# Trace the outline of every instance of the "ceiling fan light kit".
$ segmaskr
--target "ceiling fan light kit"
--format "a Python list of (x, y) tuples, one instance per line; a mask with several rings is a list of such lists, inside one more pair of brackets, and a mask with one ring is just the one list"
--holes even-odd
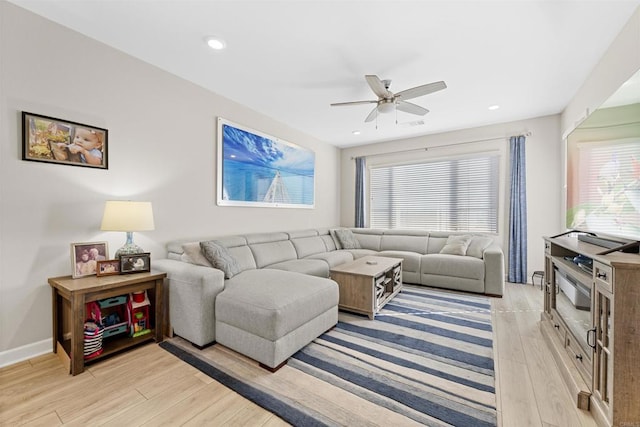
[(389, 89), (392, 80), (381, 80), (375, 75), (366, 75), (365, 79), (372, 90), (378, 98), (378, 100), (356, 101), (336, 103), (332, 103), (331, 106), (345, 106), (367, 104), (377, 104), (365, 119), (365, 122), (373, 121), (377, 117), (378, 113), (390, 113), (399, 110), (408, 113), (418, 115), (425, 115), (430, 111), (416, 104), (405, 101), (407, 100), (426, 95), (446, 88), (447, 87), (444, 81), (435, 82), (415, 87), (393, 94)]

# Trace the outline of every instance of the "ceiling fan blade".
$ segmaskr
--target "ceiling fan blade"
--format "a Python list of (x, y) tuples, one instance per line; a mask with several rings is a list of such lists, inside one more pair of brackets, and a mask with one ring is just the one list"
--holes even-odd
[(332, 106), (341, 106), (358, 105), (365, 104), (376, 103), (379, 101), (371, 100), (369, 101), (361, 101), (345, 102), (335, 103), (329, 104)]
[(425, 95), (441, 90), (445, 89), (447, 87), (444, 81), (435, 82), (419, 86), (402, 91), (395, 94), (395, 97), (402, 100), (406, 100)]
[(377, 106), (369, 113), (370, 114), (366, 117), (365, 122), (370, 122), (374, 120), (377, 116), (378, 112), (377, 110)]
[(401, 111), (408, 113), (419, 115), (423, 115), (428, 114), (429, 110), (418, 105), (408, 102), (399, 100), (396, 104), (396, 108)]
[(387, 89), (382, 81), (375, 75), (366, 75), (365, 78), (367, 82), (372, 90), (378, 97), (383, 98), (389, 98), (394, 95)]

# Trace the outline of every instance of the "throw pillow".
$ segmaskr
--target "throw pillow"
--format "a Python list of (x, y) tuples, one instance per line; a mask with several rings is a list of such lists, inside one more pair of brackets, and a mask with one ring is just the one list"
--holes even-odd
[(483, 236), (473, 236), (469, 245), (467, 249), (466, 255), (482, 259), (483, 257), (484, 250), (493, 243), (493, 239), (489, 237)]
[(330, 235), (332, 238), (336, 247), (337, 250), (342, 249), (341, 243), (336, 234), (336, 231), (339, 229), (330, 229), (329, 231)]
[(183, 253), (181, 259), (186, 262), (202, 266), (213, 267), (213, 266), (202, 253), (199, 242), (190, 242), (182, 245)]
[(223, 271), (225, 275), (225, 278), (230, 279), (241, 271), (240, 265), (237, 261), (223, 245), (213, 239), (212, 241), (200, 242), (200, 247), (204, 256), (209, 260), (214, 267)]
[(335, 229), (335, 233), (339, 240), (343, 249), (361, 249), (361, 245), (351, 230), (347, 229)]
[(445, 245), (441, 250), (440, 253), (441, 254), (461, 255), (462, 256), (466, 255), (467, 249), (470, 243), (472, 236), (468, 235), (453, 235), (449, 236)]

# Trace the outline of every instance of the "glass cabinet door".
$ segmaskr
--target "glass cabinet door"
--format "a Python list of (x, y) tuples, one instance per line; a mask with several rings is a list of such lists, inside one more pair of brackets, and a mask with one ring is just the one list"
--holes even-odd
[(595, 327), (594, 334), (594, 344), (593, 383), (594, 387), (593, 391), (599, 401), (607, 407), (607, 412), (609, 412), (610, 399), (612, 390), (612, 375), (611, 370), (612, 350), (611, 346), (612, 314), (611, 293), (604, 289), (600, 286), (596, 284), (594, 299), (594, 323)]

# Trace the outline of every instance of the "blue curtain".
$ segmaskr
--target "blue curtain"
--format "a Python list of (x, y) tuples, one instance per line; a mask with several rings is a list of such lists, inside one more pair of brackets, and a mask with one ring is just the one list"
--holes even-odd
[(526, 138), (523, 136), (515, 136), (510, 138), (510, 173), (511, 177), (510, 192), (509, 237), (509, 252), (508, 281), (515, 283), (527, 283), (527, 214), (526, 191), (526, 176), (525, 143)]
[(357, 157), (355, 160), (356, 171), (355, 188), (355, 227), (365, 227), (365, 177), (366, 161), (365, 157)]

